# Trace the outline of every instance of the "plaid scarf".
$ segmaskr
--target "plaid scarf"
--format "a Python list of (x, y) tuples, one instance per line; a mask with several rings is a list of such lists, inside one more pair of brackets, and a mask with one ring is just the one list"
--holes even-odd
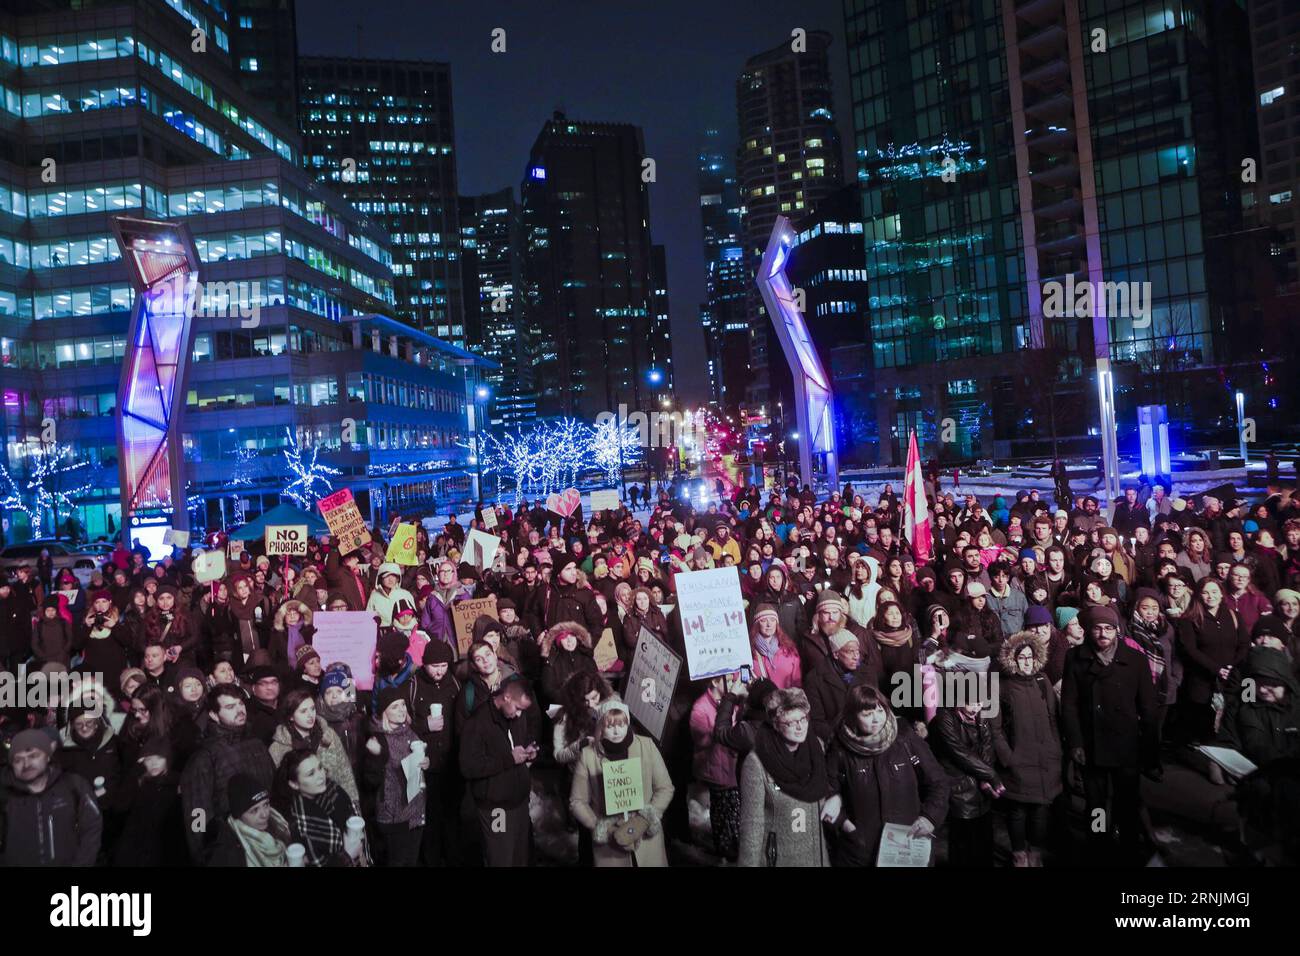
[(347, 793), (330, 781), (322, 794), (312, 797), (295, 790), (289, 804), (289, 822), (293, 836), (306, 847), (306, 864), (317, 868), (324, 865), (331, 857), (344, 852), (344, 839), (347, 818), (358, 813)]

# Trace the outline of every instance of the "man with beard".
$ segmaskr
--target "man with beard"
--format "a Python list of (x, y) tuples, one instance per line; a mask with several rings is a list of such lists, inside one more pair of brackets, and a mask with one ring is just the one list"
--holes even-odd
[(247, 732), (247, 711), (244, 692), (234, 684), (218, 684), (208, 693), (207, 706), (209, 717), (208, 730), (199, 748), (186, 764), (181, 783), (184, 816), (191, 857), (198, 866), (203, 864), (210, 834), (216, 835), (217, 823), (228, 815), (230, 809), (227, 801), (229, 781), (237, 774), (247, 774), (266, 790), (272, 786), (275, 768), (266, 746)]
[(596, 603), (593, 592), (577, 585), (578, 561), (570, 554), (566, 554), (557, 561), (555, 569), (555, 583), (548, 589), (544, 622), (547, 629), (562, 621), (572, 621), (585, 625), (589, 631), (599, 634), (602, 626), (602, 615)]
[(865, 629), (855, 623), (849, 618), (847, 600), (840, 594), (830, 589), (824, 589), (817, 594), (812, 615), (811, 632), (799, 642), (802, 672), (806, 674), (823, 662), (829, 663), (837, 648), (831, 638), (845, 630), (856, 636), (863, 660), (861, 664), (879, 673), (880, 661), (878, 649), (871, 653), (875, 645)]
[(1145, 655), (1120, 641), (1120, 619), (1111, 607), (1095, 606), (1084, 609), (1080, 617), (1087, 639), (1067, 653), (1061, 700), (1061, 720), (1071, 761), (1081, 772), (1094, 851), (1103, 855), (1113, 832), (1136, 860), (1142, 839), (1140, 812), (1139, 772), (1144, 771), (1155, 780), (1162, 775), (1159, 760), (1159, 723), (1155, 688)]
[(50, 760), (56, 746), (53, 736), (40, 729), (28, 729), (19, 732), (13, 739), (9, 754), (9, 765), (0, 774), (0, 867), (39, 866), (93, 866), (99, 853), (103, 823), (90, 783), (75, 774), (65, 772)]

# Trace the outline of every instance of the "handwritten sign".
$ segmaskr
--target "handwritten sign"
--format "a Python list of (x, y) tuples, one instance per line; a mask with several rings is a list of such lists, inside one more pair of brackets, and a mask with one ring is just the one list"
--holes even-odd
[(370, 690), (373, 686), (373, 671), (377, 637), (377, 625), (371, 612), (361, 611), (317, 611), (313, 617), (314, 633), (311, 644), (320, 655), (323, 666), (338, 662), (346, 663), (351, 669), (358, 690)]
[(192, 564), (192, 572), (196, 581), (201, 584), (207, 584), (221, 579), (226, 573), (226, 554), (219, 550), (213, 550), (195, 555)]
[(273, 526), (267, 525), (264, 533), (265, 553), (269, 556), (305, 556), (307, 552), (308, 537), (306, 525), (285, 525)]
[(480, 514), (484, 528), (490, 530), (498, 526), (498, 521), (494, 508), (482, 508)]
[(386, 561), (408, 566), (412, 566), (418, 564), (417, 551), (417, 525), (413, 523), (399, 523), (394, 531), (386, 553)]
[(675, 581), (690, 678), (696, 680), (733, 672), (744, 666), (753, 665), (738, 572), (734, 566), (697, 571), (678, 573)]
[(593, 650), (593, 657), (599, 671), (606, 672), (618, 659), (618, 652), (612, 628), (605, 628)]
[(886, 823), (882, 832), (877, 862), (878, 867), (928, 867), (933, 842), (928, 838), (908, 836), (909, 826)]
[(354, 550), (371, 541), (371, 536), (363, 518), (355, 503), (351, 490), (345, 488), (320, 500), (318, 507), (329, 528), (331, 534), (337, 541), (342, 555)]
[(602, 773), (606, 815), (635, 812), (645, 807), (645, 797), (640, 758), (628, 758), (618, 761), (602, 761)]
[(497, 598), (495, 594), (484, 598), (454, 602), (452, 608), (459, 657), (464, 657), (473, 641), (473, 626), (478, 617), (485, 614), (495, 618), (497, 614)]
[(614, 489), (608, 490), (591, 491), (590, 502), (590, 507), (593, 514), (602, 510), (617, 510), (621, 504), (618, 491)]
[(681, 667), (681, 658), (643, 626), (640, 633), (629, 674), (626, 697), (631, 715), (657, 740), (662, 738), (669, 707), (674, 693)]

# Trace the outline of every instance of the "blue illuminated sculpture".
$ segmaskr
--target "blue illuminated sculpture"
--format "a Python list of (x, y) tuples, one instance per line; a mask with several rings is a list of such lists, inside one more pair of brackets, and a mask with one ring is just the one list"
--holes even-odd
[(113, 228), (136, 291), (119, 388), (115, 418), (118, 444), (123, 538), (128, 547), (143, 525), (149, 525), (155, 536), (163, 525), (184, 531), (188, 526), (182, 470), (180, 417), (185, 405), (185, 380), (192, 347), (192, 321), (198, 298), (198, 256), (187, 226), (182, 224), (113, 217)]
[(807, 326), (795, 302), (785, 268), (795, 236), (787, 217), (778, 216), (767, 248), (760, 264), (757, 282), (768, 312), (772, 317), (782, 348), (793, 374), (798, 427), (801, 481), (813, 486), (815, 476), (823, 477), (830, 489), (838, 485), (838, 458), (833, 424), (832, 391), (829, 380), (810, 338)]

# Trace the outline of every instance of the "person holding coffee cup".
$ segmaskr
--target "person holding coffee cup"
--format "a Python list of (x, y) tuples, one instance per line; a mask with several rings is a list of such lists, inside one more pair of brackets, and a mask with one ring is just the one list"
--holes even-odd
[(290, 838), (304, 850), (303, 866), (312, 867), (369, 866), (371, 862), (364, 832), (364, 820), (358, 828), (353, 823), (361, 820), (359, 807), (353, 798), (341, 787), (330, 779), (319, 756), (308, 750), (292, 750), (285, 755), (277, 776), (275, 805), (288, 822)]
[(429, 764), (425, 772), (426, 790), (426, 822), (421, 851), (423, 863), (428, 866), (459, 866), (460, 807), (463, 795), (463, 782), (453, 760), (449, 760), (453, 745), (452, 716), (461, 685), (452, 672), (453, 654), (451, 646), (441, 641), (432, 641), (424, 648), (421, 669), (403, 687), (408, 693), (407, 701), (414, 730), (426, 746), (426, 754)]
[[(386, 853), (386, 865), (392, 867), (411, 867), (417, 864), (425, 823), (426, 791), (423, 787), (411, 799), (407, 798), (407, 778), (402, 762), (418, 749), (413, 745), (422, 744), (411, 724), (403, 685), (383, 687), (376, 696), (377, 716), (372, 720), (363, 763), (366, 782), (376, 793), (376, 818)], [(423, 757), (420, 768), (428, 769), (428, 757)]]

